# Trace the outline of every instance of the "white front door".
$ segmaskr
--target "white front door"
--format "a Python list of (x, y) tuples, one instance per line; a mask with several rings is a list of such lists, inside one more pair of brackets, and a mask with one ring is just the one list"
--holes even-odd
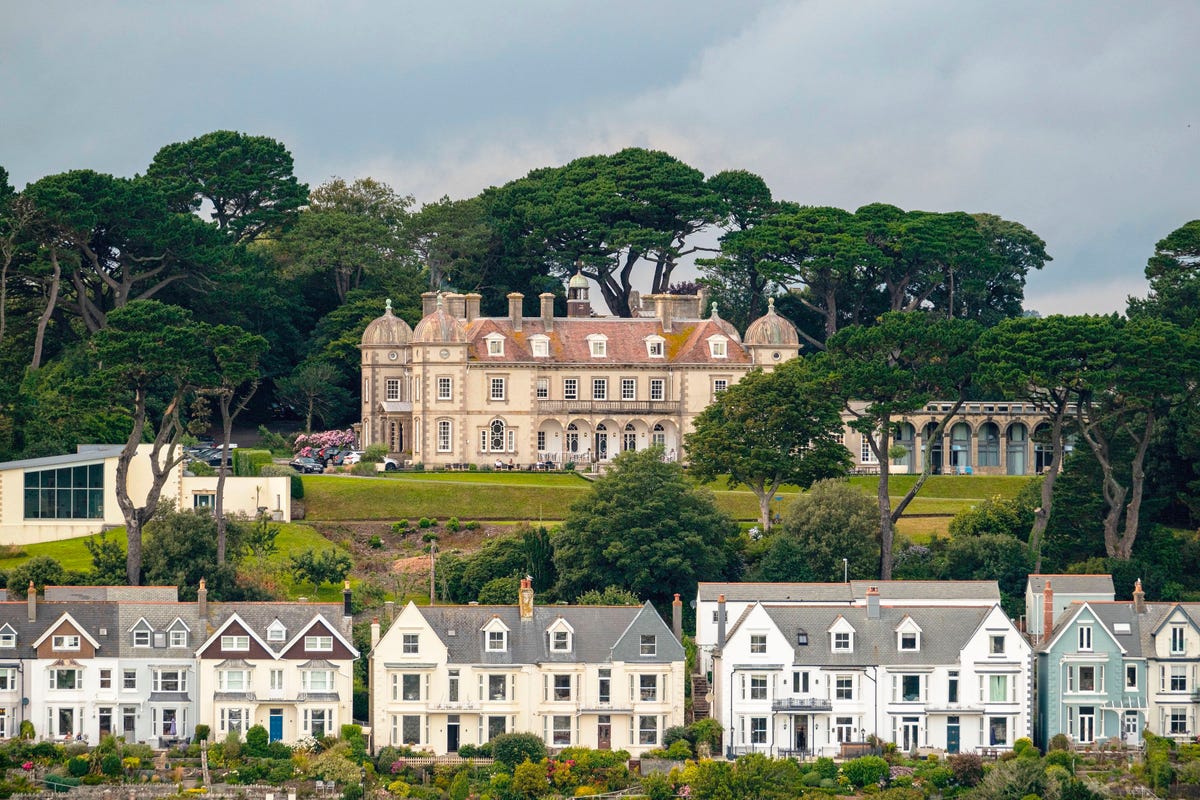
[(1140, 744), (1139, 715), (1138, 711), (1126, 711), (1123, 720), (1123, 734), (1125, 742), (1130, 745), (1136, 745)]
[(1080, 707), (1079, 714), (1079, 732), (1078, 741), (1082, 743), (1092, 743), (1095, 739), (1095, 716), (1094, 707)]

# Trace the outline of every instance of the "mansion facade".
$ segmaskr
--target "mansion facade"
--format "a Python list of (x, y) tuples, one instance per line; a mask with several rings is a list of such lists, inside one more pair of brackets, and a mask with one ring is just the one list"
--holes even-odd
[[(766, 314), (748, 325), (744, 336), (719, 316), (705, 289), (694, 295), (650, 295), (636, 298), (634, 318), (593, 316), (586, 279), (577, 274), (569, 282), (566, 317), (555, 317), (553, 293), (541, 293), (539, 316), (524, 317), (524, 295), (510, 292), (507, 317), (480, 317), (481, 294), (423, 293), (423, 317), (413, 329), (388, 308), (365, 328), (361, 343), (362, 383), (360, 445), (386, 443), (389, 453), (403, 461), (433, 465), (520, 465), (606, 462), (623, 451), (661, 445), (668, 459), (684, 458), (683, 441), (698, 414), (723, 390), (754, 368), (766, 369), (799, 355), (800, 341), (796, 328), (770, 305)], [(1048, 468), (1052, 454), (1048, 446), (1036, 444), (1038, 429), (1049, 424), (1045, 414), (1031, 402), (966, 402), (936, 441), (931, 434), (951, 403), (936, 401), (896, 422), (895, 443), (907, 449), (907, 455), (893, 461), (892, 472), (919, 472), (924, 449), (931, 448), (934, 474), (1031, 475)], [(879, 466), (864, 435), (848, 426), (853, 416), (847, 411), (842, 438), (857, 472), (875, 472)]]

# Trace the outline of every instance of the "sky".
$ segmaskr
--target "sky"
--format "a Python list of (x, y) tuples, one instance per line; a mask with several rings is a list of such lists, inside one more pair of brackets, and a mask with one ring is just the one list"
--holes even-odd
[(81, 167), (124, 176), (144, 171), (159, 147), (228, 128), (279, 139), (293, 152), (297, 175), (314, 187), (332, 177), (374, 177), (421, 201), (469, 197), (538, 168), (631, 146), (664, 150), (707, 174), (740, 167), (762, 175), (777, 199), (852, 209), (876, 201), (919, 210), (989, 212), (1024, 224), (1044, 238), (1053, 261), (1029, 278), (1025, 306), (1045, 314), (1123, 311), (1128, 295), (1145, 295), (1144, 265), (1158, 240), (1200, 213), (1200, 4), (1187, 0), (1148, 3), (936, 0), (737, 0), (593, 0), (260, 2), (236, 0), (184, 3), (78, 0), (0, 3), (0, 161), (18, 188), (45, 175)]

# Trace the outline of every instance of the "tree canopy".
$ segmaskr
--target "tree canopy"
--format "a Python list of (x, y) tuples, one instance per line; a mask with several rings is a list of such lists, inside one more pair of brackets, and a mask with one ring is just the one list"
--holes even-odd
[(739, 526), (717, 508), (710, 493), (690, 485), (679, 462), (664, 462), (661, 447), (624, 452), (613, 461), (610, 472), (595, 481), (588, 495), (572, 506), (560, 531), (553, 537), (555, 566), (558, 573), (558, 596), (574, 598), (591, 589), (602, 590), (611, 585), (621, 586), (638, 596), (666, 606), (675, 591), (686, 596), (694, 592), (698, 581), (736, 578), (741, 570)]

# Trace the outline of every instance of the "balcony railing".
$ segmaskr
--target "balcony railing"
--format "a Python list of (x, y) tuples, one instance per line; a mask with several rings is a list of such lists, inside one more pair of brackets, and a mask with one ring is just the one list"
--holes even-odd
[(775, 711), (829, 711), (833, 708), (830, 700), (821, 698), (778, 698), (772, 701), (771, 708)]
[(594, 414), (598, 413), (628, 415), (634, 414), (643, 415), (675, 415), (681, 413), (683, 404), (679, 401), (651, 400), (540, 400), (536, 401), (536, 412), (540, 414)]

